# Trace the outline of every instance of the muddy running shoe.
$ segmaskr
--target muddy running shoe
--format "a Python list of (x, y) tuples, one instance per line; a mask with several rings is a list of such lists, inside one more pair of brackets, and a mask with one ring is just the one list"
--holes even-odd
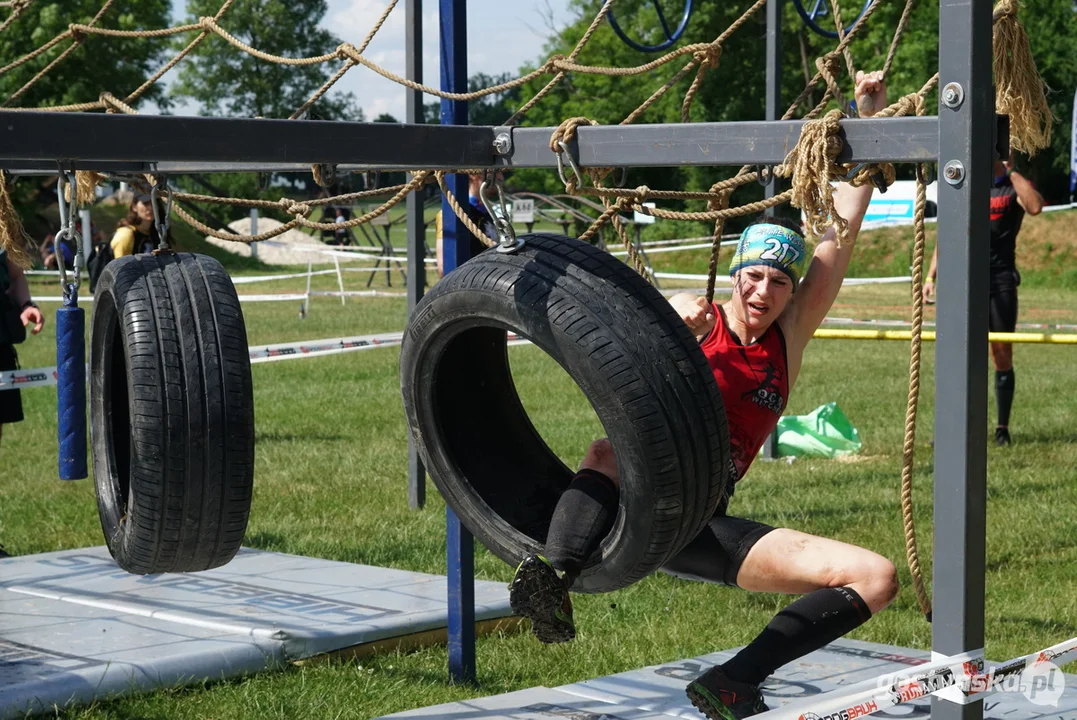
[(692, 682), (686, 687), (686, 693), (694, 706), (710, 720), (740, 720), (769, 710), (758, 687), (729, 679), (719, 666), (715, 666)]
[(557, 643), (572, 640), (575, 636), (571, 603), (566, 585), (546, 559), (537, 555), (531, 555), (521, 562), (510, 585), (510, 604), (514, 614), (531, 620), (533, 633), (542, 643)]
[(1011, 446), (1011, 440), (1007, 427), (997, 427), (995, 431), (995, 442), (998, 447)]

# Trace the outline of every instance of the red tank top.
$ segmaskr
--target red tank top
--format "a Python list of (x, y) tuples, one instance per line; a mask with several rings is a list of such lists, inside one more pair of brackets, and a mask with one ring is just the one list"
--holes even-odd
[(765, 441), (775, 427), (786, 405), (789, 393), (786, 350), (784, 337), (777, 323), (773, 324), (756, 343), (745, 346), (728, 328), (723, 310), (714, 303), (716, 323), (714, 328), (701, 345), (719, 387), (727, 417), (732, 463), (735, 469), (734, 482), (743, 477)]

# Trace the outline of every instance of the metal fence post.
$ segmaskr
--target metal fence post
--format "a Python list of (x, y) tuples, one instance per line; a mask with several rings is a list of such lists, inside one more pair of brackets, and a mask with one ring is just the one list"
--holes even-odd
[[(258, 228), (259, 212), (257, 208), (251, 208), (249, 216), (250, 218), (250, 235), (258, 235)], [(251, 258), (258, 259), (258, 243), (254, 242), (249, 244), (251, 252)]]
[[(426, 277), (425, 260), (425, 234), (423, 200), (423, 188), (419, 188), (408, 195), (406, 208), (407, 222), (407, 263), (410, 270), (407, 276), (407, 299), (409, 316), (424, 294)], [(422, 83), (422, 0), (406, 0), (405, 7), (406, 43), (406, 77), (417, 83)], [(410, 432), (408, 436), (408, 501), (410, 509), (424, 508), (426, 492), (426, 473)], [(408, 88), (406, 92), (406, 122), (412, 124), (424, 123), (423, 92)]]
[[(781, 112), (781, 81), (782, 75), (781, 40), (783, 0), (768, 0), (766, 12), (767, 16), (766, 51), (766, 75), (767, 81), (765, 105), (765, 120), (770, 121), (778, 120)], [(765, 440), (762, 450), (764, 458), (775, 459), (779, 458), (778, 443), (778, 432), (776, 427)], [(778, 187), (779, 180), (772, 175), (771, 180), (764, 188), (764, 197), (768, 199), (781, 192)]]

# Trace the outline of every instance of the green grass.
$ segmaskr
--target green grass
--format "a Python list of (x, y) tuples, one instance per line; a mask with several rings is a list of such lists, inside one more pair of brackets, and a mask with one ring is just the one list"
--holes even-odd
[[(575, 597), (580, 637), (568, 646), (542, 647), (527, 633), (481, 639), (478, 644), (478, 687), (448, 684), (445, 648), (263, 673), (253, 677), (123, 698), (61, 713), (69, 718), (366, 718), (411, 708), (542, 685), (548, 687), (746, 644), (789, 599), (682, 581), (658, 574), (614, 594)], [(444, 573), (444, 505), (431, 484), (427, 508), (411, 512), (406, 502), (406, 433), (400, 399), (396, 348), (253, 366), (257, 433), (255, 496), (247, 545), (263, 549), (428, 572)], [(836, 400), (862, 434), (864, 452), (850, 461), (758, 462), (736, 495), (734, 513), (861, 545), (894, 560), (905, 585), (895, 605), (852, 634), (854, 638), (928, 649), (932, 630), (917, 610), (905, 567), (899, 500), (900, 452), (907, 385), (907, 346), (902, 342), (817, 341), (810, 347), (788, 411), (802, 413)], [(1077, 560), (1076, 516), (1077, 410), (1073, 396), (1074, 348), (1018, 346), (1013, 448), (989, 451), (987, 655), (1001, 661), (1077, 635), (1077, 609), (1071, 576)], [(56, 479), (55, 393), (47, 388), (23, 391), (27, 421), (5, 427), (0, 462), (0, 539), (12, 553), (25, 554), (102, 544), (91, 480), (64, 484)], [(309, 318), (299, 320), (296, 303), (244, 304), (250, 344), (399, 330), (405, 323), (405, 302), (399, 298), (349, 299), (316, 298)], [(575, 464), (600, 429), (590, 406), (564, 373), (532, 346), (509, 349), (521, 396), (546, 440), (569, 464)], [(914, 492), (922, 556), (930, 569), (932, 520), (931, 511), (933, 345), (926, 346)], [(834, 315), (904, 317), (906, 286), (849, 288), (839, 299)], [(1077, 292), (1031, 288), (1021, 290), (1022, 320), (1041, 316), (1061, 323), (1077, 320)], [(53, 325), (20, 347), (23, 367), (54, 364)], [(512, 570), (479, 546), (475, 568), (479, 578), (507, 583)], [(300, 291), (302, 279), (240, 287), (244, 293)], [(366, 275), (347, 274), (348, 288), (359, 289)], [(335, 278), (317, 277), (315, 287), (333, 288)]]

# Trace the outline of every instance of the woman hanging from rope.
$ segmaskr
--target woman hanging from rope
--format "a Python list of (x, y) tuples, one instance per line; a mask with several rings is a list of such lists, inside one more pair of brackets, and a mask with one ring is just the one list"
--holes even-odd
[[(843, 543), (726, 514), (735, 481), (742, 478), (782, 413), (800, 370), (804, 350), (837, 296), (846, 273), (857, 234), (872, 195), (870, 182), (858, 187), (842, 184), (833, 197), (838, 214), (849, 221), (849, 236), (839, 249), (833, 226), (821, 237), (809, 266), (803, 237), (797, 225), (768, 218), (744, 230), (729, 270), (734, 282), (732, 298), (722, 305), (683, 293), (669, 300), (699, 340), (720, 388), (728, 420), (732, 466), (730, 488), (708, 526), (662, 569), (675, 576), (736, 587), (750, 591), (802, 595), (771, 621), (758, 637), (727, 663), (713, 668), (689, 684), (686, 690), (693, 703), (711, 720), (734, 720), (766, 711), (759, 687), (776, 669), (845, 635), (893, 602), (899, 588), (893, 563), (876, 553)], [(564, 642), (576, 636), (568, 588), (611, 528), (618, 512), (617, 450), (605, 439), (593, 442), (554, 512), (543, 556), (530, 556), (520, 564), (509, 590), (513, 611), (531, 620), (534, 634), (543, 642)], [(881, 73), (856, 73), (856, 96), (862, 107), (886, 107), (886, 88)]]

